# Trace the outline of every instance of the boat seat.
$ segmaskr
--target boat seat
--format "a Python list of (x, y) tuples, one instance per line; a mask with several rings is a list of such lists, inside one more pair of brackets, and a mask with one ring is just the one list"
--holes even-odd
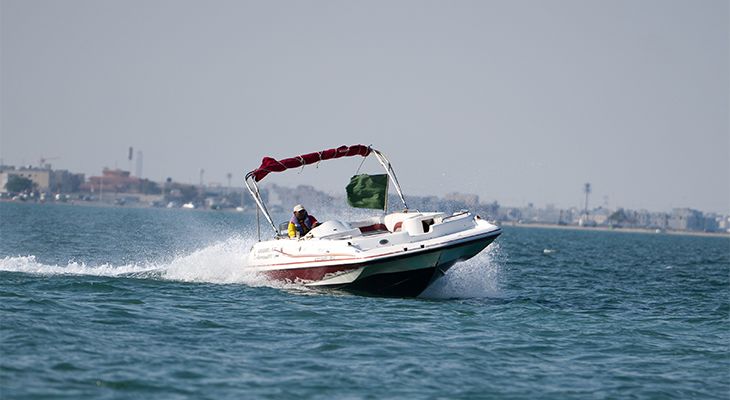
[(363, 234), (368, 233), (375, 234), (373, 233), (388, 232), (387, 227), (383, 224), (373, 224), (371, 225), (363, 226), (359, 227), (360, 230)]
[(384, 219), (381, 215), (381, 217), (373, 217), (361, 220), (350, 222), (352, 227), (360, 229), (361, 233), (370, 235), (384, 232), (388, 232), (386, 226), (384, 223)]
[(416, 218), (422, 215), (421, 213), (396, 213), (385, 216), (385, 224), (387, 228), (390, 232), (397, 232), (403, 229), (402, 228), (403, 222), (409, 219)]

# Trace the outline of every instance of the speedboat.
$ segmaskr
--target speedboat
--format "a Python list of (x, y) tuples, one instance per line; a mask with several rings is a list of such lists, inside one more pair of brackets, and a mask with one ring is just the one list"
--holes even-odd
[[(303, 285), (311, 288), (342, 289), (347, 291), (381, 296), (416, 297), (441, 277), (457, 262), (470, 259), (482, 251), (502, 233), (500, 228), (467, 211), (450, 214), (439, 212), (423, 212), (409, 210), (392, 166), (383, 153), (368, 146), (356, 145), (341, 147), (281, 160), (265, 157), (260, 167), (246, 174), (245, 184), (258, 206), (258, 212), (264, 215), (274, 232), (272, 237), (258, 242), (252, 247), (249, 257), (248, 267), (275, 280)], [(382, 175), (355, 175), (347, 187), (348, 201), (351, 207), (378, 209), (382, 206), (382, 214), (353, 221), (329, 220), (313, 228), (303, 237), (288, 238), (287, 221), (277, 227), (266, 208), (257, 184), (271, 172), (279, 172), (326, 160), (360, 155), (366, 157), (372, 154), (387, 172)], [(387, 213), (387, 187), (389, 182), (395, 188), (403, 205), (403, 211)]]

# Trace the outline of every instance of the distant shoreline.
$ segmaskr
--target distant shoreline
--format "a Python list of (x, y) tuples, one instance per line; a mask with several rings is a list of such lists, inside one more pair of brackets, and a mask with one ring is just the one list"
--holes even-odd
[[(506, 221), (501, 221), (496, 225), (503, 227), (538, 228), (575, 230), (628, 232), (654, 234), (688, 235), (714, 237), (723, 237), (730, 238), (730, 232), (705, 232), (673, 230), (662, 230), (657, 233), (657, 229), (641, 228), (627, 228), (603, 226), (588, 227), (573, 225), (563, 225), (539, 223), (525, 223)], [(52, 204), (75, 206), (110, 207), (144, 208), (157, 209), (168, 209), (165, 207), (152, 207), (143, 203), (132, 202), (121, 205), (105, 202), (92, 202), (80, 200), (70, 200), (66, 202), (53, 201), (49, 202), (20, 202), (7, 199), (1, 199), (0, 203)], [(204, 208), (197, 208), (189, 211), (224, 212), (232, 212), (248, 214), (255, 213), (255, 210), (238, 211), (234, 208), (223, 208), (219, 210)]]
[[(44, 202), (24, 201), (16, 201), (8, 199), (0, 199), (0, 203), (40, 204), (51, 204), (69, 206), (98, 207), (127, 208), (156, 209), (185, 209), (181, 207), (167, 208), (169, 207), (159, 207), (153, 206), (143, 201), (137, 202), (126, 202), (122, 204), (116, 204), (112, 202), (104, 201), (90, 201), (74, 199), (71, 199), (65, 202), (61, 201), (48, 201)], [(255, 213), (256, 209), (243, 211), (238, 211), (235, 207), (231, 208), (222, 208), (218, 210), (210, 208), (200, 207), (194, 209), (190, 209), (190, 211), (230, 212), (245, 213)]]
[(631, 232), (636, 233), (659, 234), (686, 235), (730, 238), (730, 232), (703, 232), (693, 231), (671, 230), (661, 230), (661, 232), (657, 232), (657, 229), (641, 228), (627, 228), (603, 226), (589, 227), (570, 225), (564, 225), (537, 223), (504, 222), (497, 224), (501, 227), (513, 227), (536, 228), (559, 229), (597, 231)]

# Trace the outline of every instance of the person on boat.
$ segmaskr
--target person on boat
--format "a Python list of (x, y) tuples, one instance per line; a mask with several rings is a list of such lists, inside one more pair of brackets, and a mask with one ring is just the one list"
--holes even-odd
[(318, 226), (319, 224), (314, 216), (309, 215), (304, 207), (300, 204), (295, 206), (293, 210), (293, 215), (288, 226), (288, 233), (290, 238), (301, 237), (305, 235), (314, 227)]

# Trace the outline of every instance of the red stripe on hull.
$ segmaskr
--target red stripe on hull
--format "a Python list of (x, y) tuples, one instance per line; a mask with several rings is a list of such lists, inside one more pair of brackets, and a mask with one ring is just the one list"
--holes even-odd
[(337, 266), (320, 267), (298, 268), (270, 271), (265, 272), (265, 275), (272, 279), (277, 280), (293, 282), (304, 282), (319, 281), (327, 277), (334, 276), (360, 268), (362, 266), (344, 266), (341, 265)]

